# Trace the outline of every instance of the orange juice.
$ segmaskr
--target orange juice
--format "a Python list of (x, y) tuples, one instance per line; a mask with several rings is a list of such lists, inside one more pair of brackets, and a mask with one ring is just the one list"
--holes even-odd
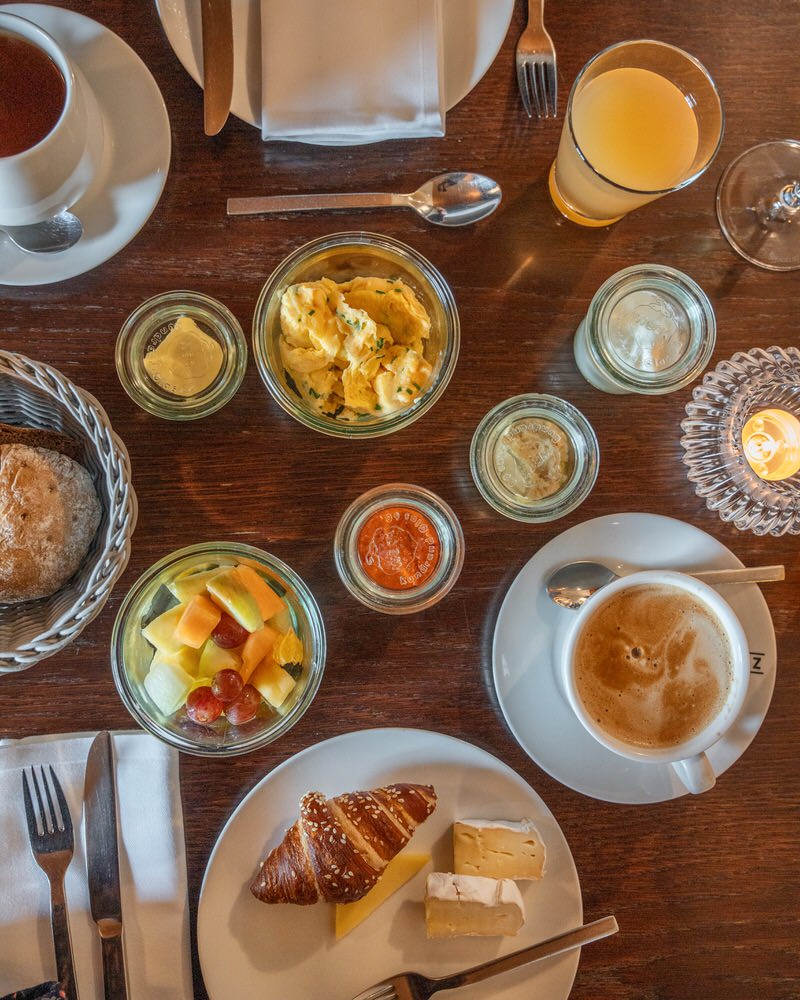
[(656, 72), (636, 67), (614, 68), (593, 78), (571, 100), (572, 135), (565, 124), (550, 183), (551, 194), (558, 208), (571, 219), (588, 224), (607, 224), (681, 183), (689, 174), (697, 153), (699, 133), (696, 117), (686, 97), (676, 85)]

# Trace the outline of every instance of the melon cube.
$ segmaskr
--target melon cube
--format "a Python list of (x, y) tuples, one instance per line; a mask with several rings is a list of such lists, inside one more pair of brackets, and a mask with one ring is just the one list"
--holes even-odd
[(192, 688), (195, 680), (178, 665), (156, 654), (151, 664), (150, 669), (143, 682), (145, 690), (158, 709), (165, 715), (172, 715), (185, 703), (187, 695)]
[(244, 564), (240, 564), (235, 571), (242, 583), (255, 599), (264, 620), (268, 620), (286, 608), (285, 602), (253, 568)]
[(186, 606), (181, 603), (164, 612), (142, 629), (142, 635), (161, 653), (175, 653), (179, 651), (183, 643), (175, 637), (175, 629), (184, 611)]
[(189, 646), (183, 645), (176, 653), (163, 653), (157, 652), (156, 657), (177, 665), (187, 673), (193, 677), (197, 675), (199, 661), (200, 655), (200, 651)]
[(216, 645), (210, 638), (204, 645), (200, 654), (197, 672), (197, 676), (201, 678), (211, 678), (219, 671), (225, 669), (232, 669), (239, 670), (242, 664), (240, 652), (236, 649), (225, 649)]
[(223, 567), (216, 566), (211, 569), (204, 569), (178, 575), (175, 579), (169, 582), (167, 586), (171, 593), (182, 603), (188, 602), (193, 596), (205, 593), (208, 581), (221, 572)]
[(249, 632), (254, 632), (262, 627), (264, 623), (264, 619), (260, 611), (256, 599), (244, 585), (235, 568), (222, 571), (207, 582), (207, 590), (212, 600), (216, 603)]
[(279, 637), (279, 633), (266, 624), (260, 629), (250, 634), (242, 647), (242, 661), (241, 672), (244, 683), (248, 682), (255, 668), (271, 651), (276, 641)]
[(275, 708), (280, 707), (294, 687), (296, 682), (289, 673), (280, 666), (276, 664), (268, 657), (257, 666), (250, 677), (250, 682), (260, 693), (265, 700)]
[(175, 630), (175, 638), (179, 639), (182, 643), (195, 649), (201, 648), (221, 619), (222, 612), (218, 606), (204, 594), (197, 594), (188, 602)]

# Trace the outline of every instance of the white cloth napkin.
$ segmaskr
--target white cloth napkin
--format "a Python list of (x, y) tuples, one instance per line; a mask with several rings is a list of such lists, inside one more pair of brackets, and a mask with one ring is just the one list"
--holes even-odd
[(372, 142), (381, 140), (445, 135), (442, 44), (441, 0), (261, 0), (262, 90), (262, 138), (336, 144)]
[[(184, 841), (177, 752), (145, 733), (114, 733), (113, 737), (118, 798), (120, 874), (126, 963), (131, 1000), (191, 1000), (193, 995), (189, 945), (189, 918)], [(22, 767), (52, 764), (70, 808), (75, 837), (75, 852), (65, 880), (67, 902), (77, 982), (81, 1000), (100, 1000), (104, 997), (100, 940), (89, 910), (82, 814), (85, 761), (94, 734), (28, 738), (16, 741), (0, 741), (0, 995), (56, 978), (50, 922), (49, 882), (34, 861), (29, 844), (22, 792)]]

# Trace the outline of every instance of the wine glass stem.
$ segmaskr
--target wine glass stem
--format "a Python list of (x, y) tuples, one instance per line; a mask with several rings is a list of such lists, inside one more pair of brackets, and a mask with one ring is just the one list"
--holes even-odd
[(777, 221), (790, 222), (800, 210), (800, 181), (795, 181), (784, 186), (770, 206), (768, 214), (769, 221)]

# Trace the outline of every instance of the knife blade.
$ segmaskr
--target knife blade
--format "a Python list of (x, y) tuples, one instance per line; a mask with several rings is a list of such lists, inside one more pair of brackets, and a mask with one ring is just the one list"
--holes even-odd
[(106, 1000), (126, 1000), (127, 992), (122, 933), (122, 920), (116, 810), (116, 794), (111, 736), (108, 732), (100, 732), (93, 741), (87, 758), (84, 791), (84, 818), (88, 881), (91, 915), (97, 925), (101, 940), (105, 994)]
[(202, 43), (204, 88), (204, 126), (206, 135), (217, 135), (224, 125), (230, 110), (233, 86), (233, 34), (231, 0), (201, 0)]

